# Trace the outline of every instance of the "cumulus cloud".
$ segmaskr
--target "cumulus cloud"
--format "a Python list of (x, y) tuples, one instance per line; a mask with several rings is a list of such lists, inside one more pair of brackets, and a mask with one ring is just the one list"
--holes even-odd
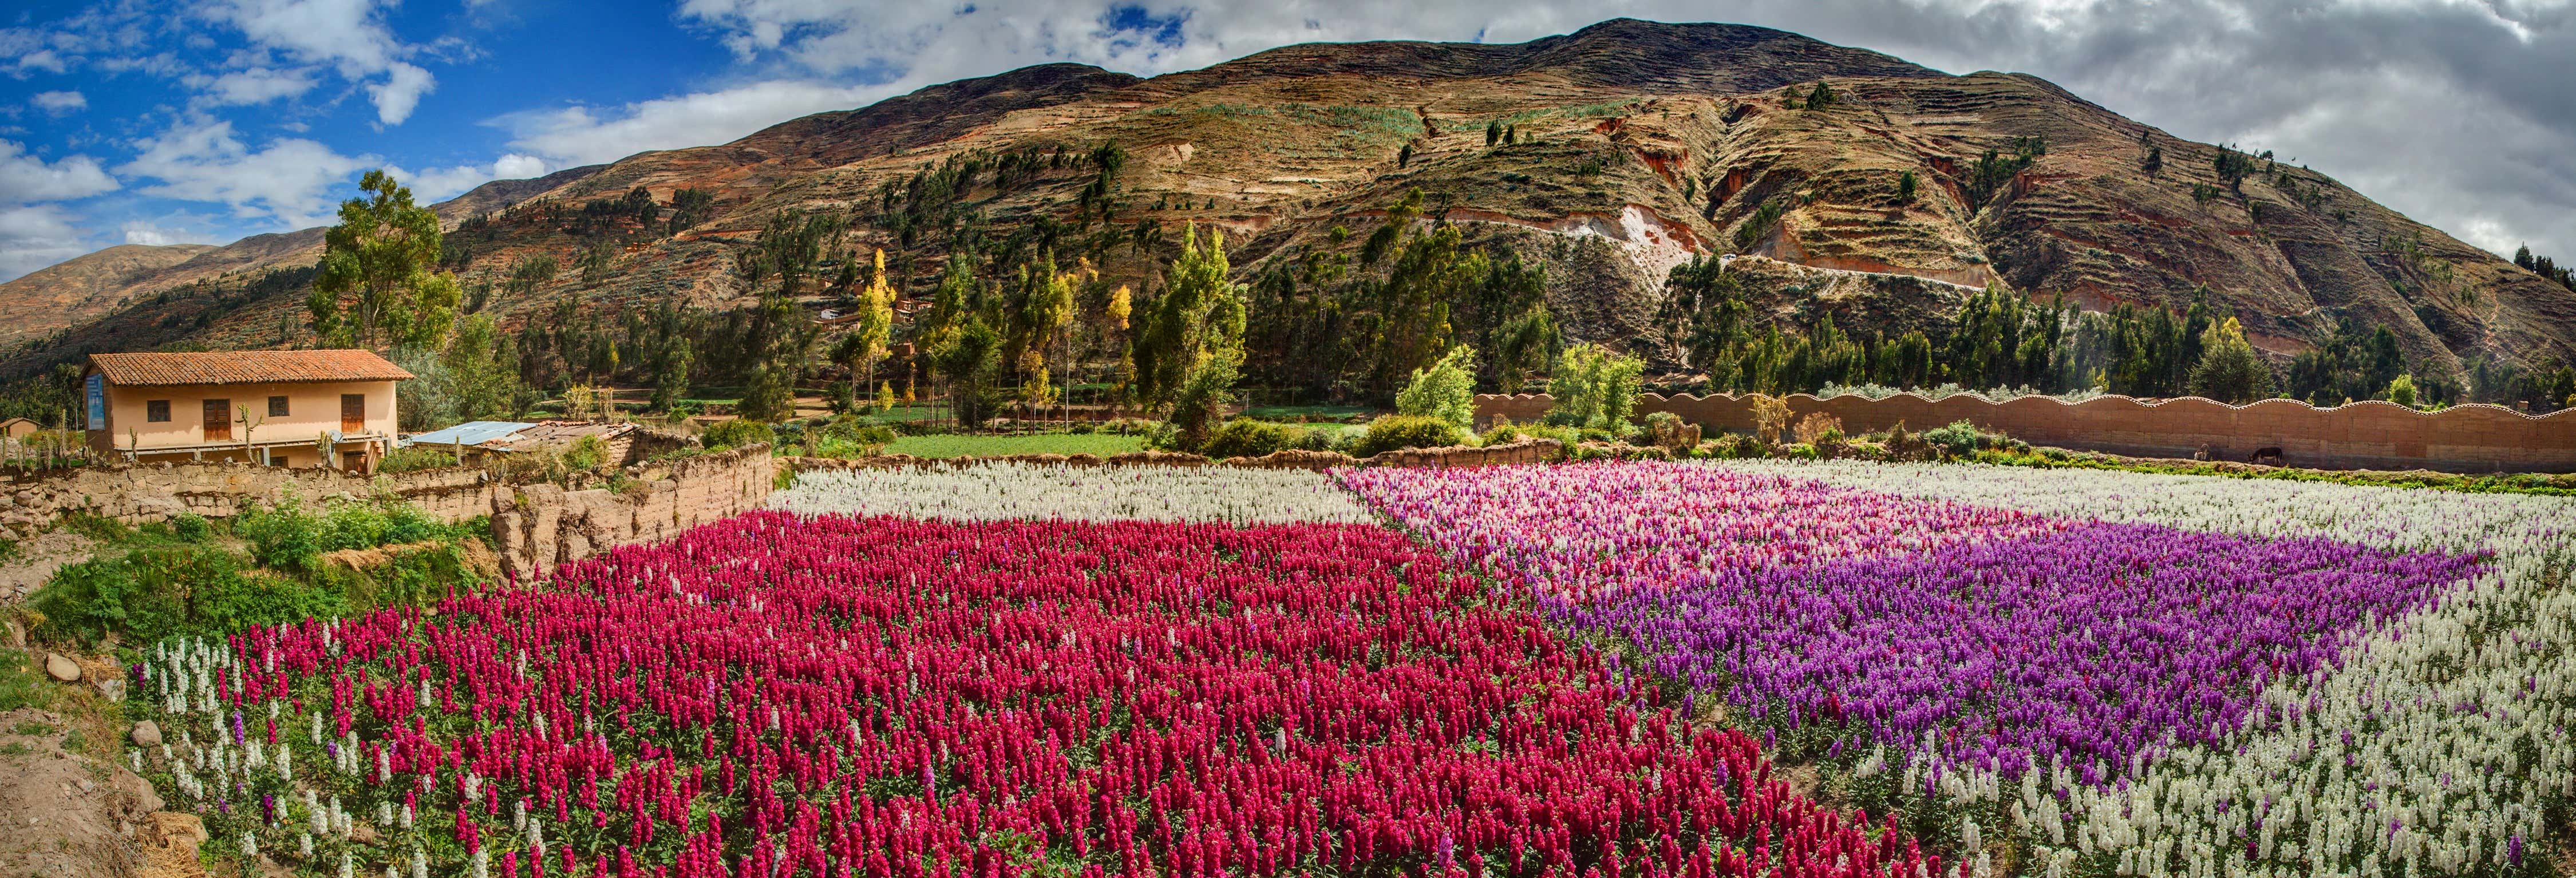
[(30, 104), (36, 108), (54, 116), (61, 116), (87, 107), (86, 97), (79, 91), (46, 91), (37, 93), (30, 98)]
[(124, 243), (159, 246), (183, 243), (187, 240), (182, 233), (167, 229), (147, 221), (136, 220), (122, 223), (120, 229)]
[(136, 190), (141, 195), (228, 205), (238, 218), (266, 221), (284, 229), (323, 223), (335, 199), (332, 191), (356, 173), (378, 165), (372, 156), (343, 156), (324, 144), (305, 138), (280, 138), (252, 150), (237, 137), (230, 122), (199, 120), (177, 124), (159, 135), (137, 141), (137, 158), (115, 168), (120, 175), (151, 178), (159, 182)]
[(119, 184), (90, 157), (76, 155), (50, 162), (26, 152), (21, 144), (0, 139), (0, 282), (86, 252), (74, 213), (60, 205), (47, 203), (85, 198), (119, 189)]
[(89, 248), (83, 244), (74, 219), (66, 210), (54, 205), (0, 204), (0, 282), (12, 280), (31, 272), (89, 252)]
[(28, 154), (20, 143), (0, 140), (0, 204), (21, 204), (79, 199), (116, 190), (120, 185), (102, 169), (97, 161), (85, 155), (70, 156), (50, 163), (37, 156)]
[(722, 143), (789, 119), (819, 111), (854, 108), (896, 92), (891, 86), (846, 86), (808, 81), (769, 81), (733, 88), (667, 97), (601, 110), (578, 106), (553, 110), (512, 113), (490, 122), (511, 134), (511, 147), (543, 158), (555, 168), (610, 161), (645, 151)]
[[(331, 69), (350, 82), (361, 83), (385, 125), (398, 125), (412, 114), (420, 98), (435, 88), (435, 78), (426, 69), (405, 60), (419, 53), (418, 47), (402, 43), (384, 23), (380, 0), (228, 0), (205, 9), (206, 16), (236, 28), (256, 46), (302, 63), (302, 68), (286, 71), (283, 75), (309, 80), (317, 70)], [(271, 94), (294, 84), (295, 79), (271, 79), (256, 83), (238, 83), (235, 92), (213, 92), (217, 100), (239, 103), (260, 102), (241, 99), (261, 95), (301, 94), (301, 90)]]

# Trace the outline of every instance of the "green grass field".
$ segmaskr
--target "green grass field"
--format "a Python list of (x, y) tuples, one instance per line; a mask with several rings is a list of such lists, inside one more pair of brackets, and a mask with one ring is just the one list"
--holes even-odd
[(1059, 454), (1088, 454), (1104, 456), (1144, 450), (1142, 437), (1102, 433), (1098, 434), (1047, 434), (1008, 436), (948, 435), (902, 436), (888, 446), (885, 452), (936, 458), (1054, 453)]
[(1300, 418), (1323, 419), (1342, 419), (1369, 413), (1373, 410), (1364, 406), (1317, 405), (1303, 406), (1283, 406), (1256, 406), (1247, 409), (1242, 416), (1259, 420), (1288, 420)]

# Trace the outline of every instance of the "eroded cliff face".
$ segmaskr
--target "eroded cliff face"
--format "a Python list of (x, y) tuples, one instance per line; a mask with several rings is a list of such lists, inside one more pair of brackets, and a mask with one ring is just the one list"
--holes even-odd
[[(856, 247), (884, 247), (909, 291), (923, 295), (949, 251), (1050, 247), (1087, 257), (1108, 277), (1150, 289), (1187, 225), (1226, 232), (1238, 271), (1248, 277), (1279, 261), (1352, 252), (1386, 208), (1419, 189), (1429, 218), (1459, 223), (1472, 243), (1503, 244), (1550, 267), (1549, 302), (1573, 338), (1655, 342), (1664, 271), (1688, 257), (1742, 251), (1833, 275), (1813, 282), (1871, 289), (1859, 330), (1937, 320), (1959, 301), (1955, 287), (1994, 284), (2104, 309), (2124, 302), (2180, 309), (2200, 290), (2240, 317), (2259, 346), (2287, 355), (2323, 339), (2343, 317), (2392, 328), (2412, 359), (2439, 373), (2474, 355), (2536, 363), (2576, 355), (2576, 294), (2391, 211), (2321, 174), (2252, 157), (2222, 178), (2219, 147), (2180, 140), (2025, 75), (1947, 75), (1882, 55), (1759, 28), (1618, 21), (1515, 46), (1386, 42), (1291, 47), (1152, 80), (1062, 63), (943, 85), (855, 110), (804, 117), (719, 146), (648, 153), (543, 181), (499, 183), (442, 208), (450, 218), (507, 207), (471, 243), (466, 282), (499, 282), (519, 260), (545, 253), (568, 266), (590, 245), (565, 218), (583, 203), (643, 187), (664, 202), (688, 187), (716, 194), (712, 217), (675, 235), (632, 235), (597, 285), (568, 270), (551, 285), (488, 306), (514, 325), (567, 296), (601, 309), (677, 300), (717, 309), (743, 301), (731, 257), (779, 209), (843, 210), (857, 221)], [(0, 365), (17, 373), (90, 345), (148, 346), (182, 339), (239, 347), (289, 342), (301, 292), (198, 306), (185, 301), (103, 315)], [(206, 253), (176, 267), (221, 258), (230, 270), (311, 260), (310, 244), (289, 237)], [(923, 192), (916, 177), (971, 158), (984, 171), (955, 190)], [(1100, 178), (1083, 156), (1111, 141), (1125, 150), (1105, 197), (1084, 195)], [(2045, 143), (2027, 164), (2012, 161), (2020, 148)], [(1836, 99), (1807, 106), (1819, 81)], [(1489, 126), (1508, 129), (1508, 142), (1488, 143)]]

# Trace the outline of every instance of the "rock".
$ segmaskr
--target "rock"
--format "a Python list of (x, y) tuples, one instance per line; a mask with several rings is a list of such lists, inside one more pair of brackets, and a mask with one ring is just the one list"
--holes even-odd
[(126, 688), (126, 681), (120, 678), (103, 678), (95, 681), (94, 685), (103, 698), (112, 703), (118, 703), (124, 700)]
[(131, 733), (131, 739), (137, 746), (149, 748), (157, 746), (163, 743), (164, 739), (157, 723), (151, 720), (144, 720), (136, 724)]
[(81, 679), (81, 670), (79, 665), (70, 659), (57, 653), (48, 653), (45, 663), (45, 670), (52, 679), (61, 682), (76, 682)]

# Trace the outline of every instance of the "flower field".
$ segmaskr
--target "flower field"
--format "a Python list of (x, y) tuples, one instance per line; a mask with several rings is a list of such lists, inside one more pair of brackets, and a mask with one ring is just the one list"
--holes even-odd
[(1563, 467), (1344, 472), (1344, 481), (1396, 520), (1483, 572), (1538, 596), (1548, 617), (1678, 690), (1689, 708), (1760, 732), (1776, 758), (1816, 763), (1848, 800), (1903, 813), (1905, 829), (1960, 856), (1970, 872), (2182, 876), (2540, 874), (2535, 844), (2563, 844), (2565, 811), (2576, 792), (2576, 593), (2576, 506), (2559, 499), (2076, 471), (1835, 462), (1581, 465)]
[(222, 849), (316, 875), (633, 876), (1564, 875), (1918, 878), (1947, 870), (1881, 817), (1820, 806), (1774, 775), (1756, 737), (1692, 719), (1662, 693), (1550, 629), (1524, 599), (1499, 593), (1394, 529), (1341, 522), (1359, 508), (1317, 475), (1155, 470), (1092, 474), (961, 470), (809, 476), (768, 510), (566, 566), (549, 582), (455, 595), (436, 607), (251, 631), (227, 641), (157, 644), (135, 678), (172, 732), (169, 746), (131, 757), (206, 818)]

